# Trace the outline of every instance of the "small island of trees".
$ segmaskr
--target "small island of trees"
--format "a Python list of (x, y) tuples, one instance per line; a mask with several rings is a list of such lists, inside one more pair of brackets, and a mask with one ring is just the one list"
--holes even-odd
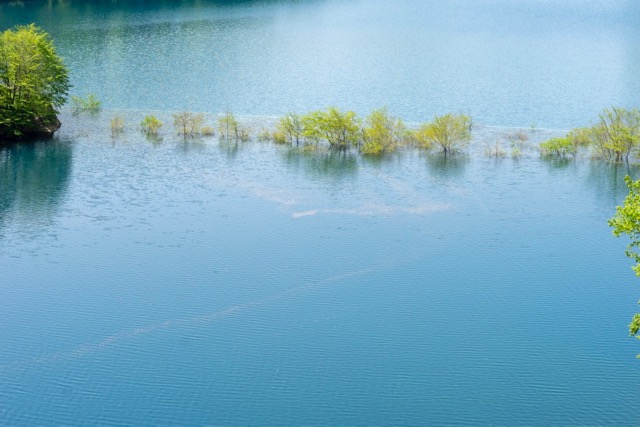
[(50, 137), (61, 126), (57, 116), (58, 110), (66, 101), (67, 94), (70, 87), (67, 68), (57, 54), (50, 38), (43, 30), (32, 24), (27, 26), (20, 26), (0, 33), (0, 141), (21, 139), (33, 137)]

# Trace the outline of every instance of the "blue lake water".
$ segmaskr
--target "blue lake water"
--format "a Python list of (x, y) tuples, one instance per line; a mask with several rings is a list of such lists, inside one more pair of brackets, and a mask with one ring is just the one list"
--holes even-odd
[[(570, 162), (544, 161), (531, 146), (519, 160), (486, 158), (480, 150), (514, 130), (495, 126), (525, 126), (531, 145), (566, 128), (587, 124), (609, 105), (636, 106), (639, 98), (638, 2), (527, 1), (436, 2), (318, 1), (242, 2), (42, 2), (0, 5), (1, 27), (34, 21), (51, 33), (71, 69), (75, 94), (97, 93), (106, 109), (97, 117), (62, 115), (63, 127), (52, 142), (0, 148), (0, 425), (230, 425), (639, 424), (634, 392), (640, 379), (639, 343), (627, 336), (626, 327), (637, 307), (638, 284), (624, 255), (625, 239), (614, 239), (606, 223), (626, 194), (623, 175), (640, 176), (636, 167), (602, 164), (583, 157)], [(445, 158), (410, 150), (377, 160), (351, 154), (303, 153), (264, 143), (224, 144), (214, 138), (185, 141), (171, 134), (169, 112), (188, 108), (215, 114), (229, 107), (246, 119), (265, 122), (280, 114), (335, 105), (363, 113), (381, 105), (412, 123), (446, 111), (468, 111), (479, 124), (470, 155)], [(147, 140), (134, 128), (146, 110), (153, 110), (168, 124), (160, 140)], [(123, 136), (111, 138), (108, 121), (118, 110), (129, 125)]]
[(99, 1), (0, 3), (0, 28), (33, 21), (52, 34), (73, 73), (74, 94), (96, 93), (107, 108), (214, 111), (232, 110), (242, 114), (278, 115), (334, 106), (353, 109), (362, 115), (383, 105), (406, 120), (418, 122), (448, 111), (471, 113), (478, 122), (495, 125), (567, 128), (589, 124), (603, 108), (611, 106), (638, 107), (640, 96), (640, 4), (636, 1), (581, 0), (559, 1), (478, 0), (422, 1), (412, 0), (248, 1)]

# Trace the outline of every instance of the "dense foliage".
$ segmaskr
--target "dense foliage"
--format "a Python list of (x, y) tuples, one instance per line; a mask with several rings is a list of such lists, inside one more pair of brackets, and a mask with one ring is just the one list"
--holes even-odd
[(45, 32), (32, 24), (27, 26), (19, 26), (12, 30), (7, 30), (0, 34), (0, 136), (11, 137), (18, 137), (37, 130), (41, 126), (57, 122), (56, 116), (58, 109), (65, 103), (67, 94), (70, 87), (67, 70), (61, 59), (57, 54), (49, 37)]
[(593, 156), (611, 162), (627, 162), (632, 157), (638, 157), (640, 153), (640, 111), (636, 109), (629, 110), (624, 108), (614, 108), (606, 109), (600, 114), (598, 122), (587, 128), (574, 129), (563, 138), (555, 138), (541, 144), (541, 152), (545, 155), (551, 155), (561, 157), (565, 157), (569, 155), (576, 155), (580, 147), (591, 147)]
[(420, 147), (428, 149), (439, 148), (446, 154), (464, 150), (471, 139), (472, 122), (470, 116), (450, 114), (435, 117), (433, 121), (424, 124), (416, 131), (409, 129), (401, 119), (391, 116), (385, 107), (373, 111), (363, 121), (352, 111), (341, 111), (333, 106), (323, 111), (314, 111), (301, 116), (290, 113), (280, 119), (272, 136), (273, 140), (278, 143), (299, 146), (302, 142), (308, 146), (324, 144), (331, 149), (340, 151), (357, 150), (364, 154), (375, 155), (392, 152), (397, 149), (417, 142)]
[(470, 117), (463, 114), (459, 115), (449, 114), (442, 116), (436, 116), (432, 122), (422, 125), (417, 133), (418, 140), (427, 148), (434, 146), (440, 147), (442, 151), (446, 154), (462, 150), (471, 139), (471, 126), (472, 122)]
[(389, 115), (386, 108), (375, 110), (366, 118), (363, 129), (363, 143), (361, 147), (361, 152), (365, 154), (378, 154), (386, 152), (391, 152), (405, 143), (410, 137), (409, 133), (402, 120)]
[[(634, 182), (629, 176), (625, 176), (625, 182), (629, 188), (629, 192), (622, 205), (617, 207), (615, 216), (608, 222), (613, 229), (614, 236), (619, 236), (624, 233), (632, 239), (626, 252), (627, 256), (633, 259), (637, 264), (632, 268), (639, 277), (640, 275), (640, 254), (638, 251), (640, 247), (640, 180)], [(629, 327), (630, 334), (639, 338), (638, 333), (640, 329), (640, 312), (634, 316)]]

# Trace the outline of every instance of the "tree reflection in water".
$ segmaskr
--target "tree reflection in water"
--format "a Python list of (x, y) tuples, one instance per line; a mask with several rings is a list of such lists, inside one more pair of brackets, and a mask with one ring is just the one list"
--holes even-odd
[(5, 226), (14, 221), (45, 222), (49, 221), (57, 209), (66, 192), (72, 167), (72, 147), (70, 142), (66, 141), (52, 140), (54, 141), (16, 144), (0, 148), (0, 226)]

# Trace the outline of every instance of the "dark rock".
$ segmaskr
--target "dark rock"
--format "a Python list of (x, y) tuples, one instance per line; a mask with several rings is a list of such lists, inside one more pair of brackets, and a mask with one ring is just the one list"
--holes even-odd
[(40, 138), (47, 139), (52, 138), (55, 132), (61, 127), (61, 123), (57, 117), (53, 117), (45, 121), (40, 118), (35, 118), (33, 128), (29, 129), (24, 133), (36, 138)]
[(20, 130), (21, 135), (16, 135), (7, 129), (0, 127), (0, 144), (3, 143), (26, 140), (43, 139), (48, 139), (52, 138), (54, 134), (61, 126), (61, 123), (56, 116), (43, 119), (45, 118), (37, 117), (33, 119), (31, 124), (23, 129)]

